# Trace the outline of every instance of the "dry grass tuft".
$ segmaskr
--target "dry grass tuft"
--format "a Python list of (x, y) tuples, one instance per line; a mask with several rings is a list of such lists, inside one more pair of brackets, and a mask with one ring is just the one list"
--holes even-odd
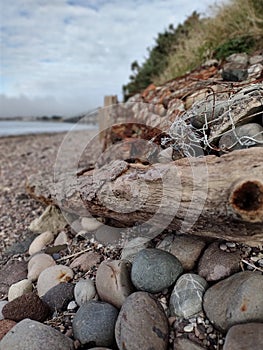
[(174, 53), (170, 55), (168, 65), (165, 71), (160, 76), (155, 79), (155, 83), (159, 84), (179, 76), (197, 67), (205, 60), (213, 57), (224, 58), (234, 51), (247, 52), (253, 50), (262, 48), (263, 44), (263, 0), (230, 0), (227, 2), (215, 5), (210, 8), (211, 13), (211, 17), (205, 18), (191, 29), (189, 37), (190, 38), (180, 41)]

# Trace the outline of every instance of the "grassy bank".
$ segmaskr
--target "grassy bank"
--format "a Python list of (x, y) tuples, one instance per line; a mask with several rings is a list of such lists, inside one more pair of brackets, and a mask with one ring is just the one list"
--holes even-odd
[(191, 28), (187, 38), (183, 38), (178, 44), (174, 52), (169, 55), (168, 63), (166, 68), (160, 75), (155, 77), (154, 82), (159, 84), (183, 74), (199, 66), (204, 60), (212, 58), (223, 59), (229, 55), (236, 52), (251, 52), (263, 47), (263, 0), (231, 0), (220, 5), (214, 5), (210, 10), (212, 15), (195, 23)]

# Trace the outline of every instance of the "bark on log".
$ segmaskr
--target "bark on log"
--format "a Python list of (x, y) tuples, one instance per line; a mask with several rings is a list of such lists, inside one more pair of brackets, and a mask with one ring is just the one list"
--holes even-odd
[[(116, 168), (119, 169), (118, 163), (114, 162), (94, 173), (85, 174), (90, 186), (84, 186), (80, 192), (84, 204), (92, 214), (112, 218), (124, 225), (133, 225), (138, 222), (149, 222), (162, 228), (169, 227), (180, 232), (244, 242), (263, 242), (263, 148), (251, 148), (245, 150), (235, 151), (221, 157), (211, 156), (199, 158), (184, 158), (168, 164), (157, 164), (150, 166), (143, 166), (121, 162), (122, 171), (116, 173)], [(104, 179), (98, 188), (96, 178)]]
[[(118, 160), (106, 165), (99, 169), (82, 173), (77, 177), (64, 175), (58, 182), (53, 193), (49, 193), (49, 200), (61, 206), (66, 210), (85, 215), (85, 208), (93, 215), (112, 219), (123, 227), (141, 223), (146, 223), (163, 229), (167, 227), (174, 229), (178, 232), (250, 243), (263, 242), (263, 147), (254, 147), (249, 149), (234, 151), (221, 157), (209, 156), (198, 158), (185, 158), (165, 164), (144, 165), (140, 164), (130, 164), (124, 161)], [(31, 194), (35, 192), (35, 187), (29, 184)]]

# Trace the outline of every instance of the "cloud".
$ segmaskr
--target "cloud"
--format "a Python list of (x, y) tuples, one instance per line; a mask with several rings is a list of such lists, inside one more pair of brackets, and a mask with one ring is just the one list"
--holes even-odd
[(130, 63), (136, 59), (141, 63), (147, 54), (147, 47), (152, 46), (157, 33), (163, 31), (171, 23), (180, 24), (193, 10), (204, 11), (214, 0), (201, 0), (194, 6), (192, 0), (125, 0), (14, 0), (12, 1), (3, 1), (0, 6), (1, 18), (1, 83), (0, 92), (10, 99), (16, 97), (17, 101), (25, 101), (19, 97), (24, 96), (33, 103), (37, 99), (52, 95), (54, 103), (54, 109), (60, 106), (62, 113), (80, 108), (88, 109), (101, 105), (105, 94), (118, 94), (121, 99), (121, 86), (127, 82), (130, 74)]

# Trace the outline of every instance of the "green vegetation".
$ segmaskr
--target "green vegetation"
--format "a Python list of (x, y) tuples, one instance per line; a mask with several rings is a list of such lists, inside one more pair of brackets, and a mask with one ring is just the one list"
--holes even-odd
[(202, 18), (195, 12), (182, 24), (175, 28), (171, 25), (164, 33), (158, 34), (155, 46), (149, 50), (149, 56), (141, 66), (135, 61), (131, 66), (133, 74), (130, 77), (130, 82), (123, 86), (124, 99), (146, 88), (150, 83), (161, 84), (166, 81), (182, 75), (201, 65), (206, 59), (215, 58), (223, 60), (232, 53), (241, 52), (245, 52), (249, 53), (263, 47), (263, 0), (230, 0), (220, 5), (215, 5), (210, 10), (210, 17)]
[(180, 24), (176, 29), (171, 24), (168, 29), (163, 32), (165, 33), (159, 33), (157, 38), (155, 40), (155, 44), (152, 49), (148, 49), (149, 56), (141, 66), (135, 60), (131, 65), (132, 74), (130, 77), (130, 82), (126, 85), (123, 86), (123, 92), (125, 100), (130, 96), (145, 89), (148, 85), (152, 83), (156, 77), (160, 76), (160, 75), (167, 67), (169, 59), (169, 55), (174, 51), (181, 40), (186, 40), (189, 34), (198, 22), (200, 21), (199, 16), (195, 11), (182, 25)]

